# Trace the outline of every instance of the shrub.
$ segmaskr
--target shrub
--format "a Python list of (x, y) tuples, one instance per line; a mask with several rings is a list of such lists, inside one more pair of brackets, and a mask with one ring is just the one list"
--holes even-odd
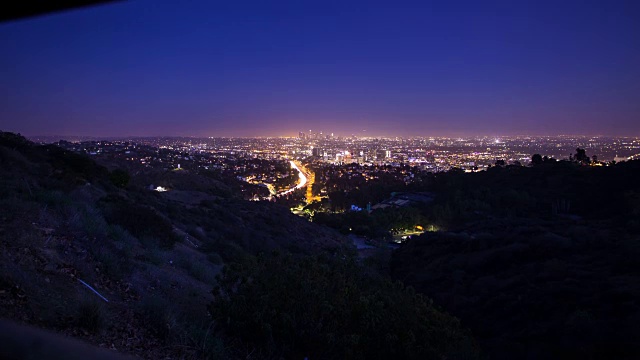
[(107, 221), (113, 225), (118, 225), (126, 230), (133, 235), (142, 240), (143, 238), (152, 239), (162, 248), (172, 248), (177, 240), (177, 236), (173, 232), (173, 227), (170, 221), (160, 215), (152, 208), (136, 204), (121, 198), (109, 198), (102, 201), (104, 205)]
[(100, 263), (102, 271), (109, 277), (114, 280), (120, 280), (131, 273), (133, 267), (132, 263), (132, 259), (126, 257), (123, 252), (116, 250), (118, 249), (108, 248), (106, 245), (93, 252), (95, 259)]
[(150, 294), (144, 298), (140, 305), (140, 310), (145, 319), (147, 324), (151, 327), (152, 331), (161, 339), (168, 339), (175, 332), (177, 324), (177, 318), (168, 299), (157, 294)]
[(477, 355), (471, 338), (460, 327), (458, 321), (434, 308), (431, 301), (398, 283), (365, 274), (353, 258), (340, 259), (275, 255), (263, 256), (228, 265), (218, 278), (219, 286), (214, 289), (214, 299), (209, 308), (214, 318), (226, 327), (227, 332), (250, 348), (256, 348), (260, 353), (256, 356), (293, 358), (408, 359), (473, 358)]
[(114, 244), (117, 249), (123, 252), (126, 257), (131, 257), (134, 253), (134, 247), (138, 244), (138, 240), (134, 237), (127, 231), (121, 227), (117, 225), (110, 225), (109, 228), (109, 237), (112, 239)]
[(55, 145), (43, 145), (41, 148), (49, 155), (49, 159), (53, 166), (67, 173), (74, 173), (87, 179), (88, 180), (94, 180), (102, 177), (108, 174), (108, 170), (104, 167), (98, 164), (92, 159), (85, 155), (78, 154), (61, 148)]
[(80, 221), (82, 228), (87, 235), (94, 238), (98, 238), (103, 239), (107, 237), (109, 229), (109, 227), (99, 210), (89, 206), (87, 206), (80, 210)]
[(121, 188), (125, 188), (128, 184), (130, 180), (130, 176), (128, 172), (122, 169), (115, 169), (110, 173), (109, 178), (112, 184), (116, 186)]

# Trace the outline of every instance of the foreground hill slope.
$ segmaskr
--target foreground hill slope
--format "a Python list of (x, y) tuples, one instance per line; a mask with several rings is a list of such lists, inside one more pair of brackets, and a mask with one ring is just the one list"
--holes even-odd
[[(277, 249), (303, 254), (321, 251), (334, 252), (347, 247), (346, 239), (330, 230), (318, 227), (273, 204), (250, 203), (236, 198), (222, 181), (198, 174), (150, 174), (158, 177), (156, 183), (168, 180), (176, 191), (162, 194), (133, 185), (120, 187), (113, 181), (112, 172), (88, 158), (53, 146), (38, 146), (15, 134), (0, 133), (0, 310), (0, 316), (82, 337), (102, 346), (122, 350), (153, 359), (160, 354), (201, 354), (203, 346), (213, 352), (217, 340), (205, 336), (209, 321), (206, 315), (216, 277), (226, 261)], [(92, 286), (108, 303), (82, 283)]]

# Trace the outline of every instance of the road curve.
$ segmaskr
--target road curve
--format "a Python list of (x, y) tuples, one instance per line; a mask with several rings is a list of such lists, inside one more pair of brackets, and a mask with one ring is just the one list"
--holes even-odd
[(285, 195), (303, 187), (306, 186), (307, 182), (307, 178), (306, 176), (300, 168), (296, 165), (294, 161), (290, 161), (291, 167), (297, 170), (299, 174), (299, 181), (297, 185), (285, 191), (278, 194), (276, 195), (279, 196)]

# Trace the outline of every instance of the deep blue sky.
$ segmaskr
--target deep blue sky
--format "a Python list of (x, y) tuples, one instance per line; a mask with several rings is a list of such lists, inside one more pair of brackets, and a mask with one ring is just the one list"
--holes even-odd
[(29, 135), (168, 135), (223, 136), (290, 135), (311, 129), (344, 134), (411, 135), (607, 134), (640, 136), (640, 8), (637, 1), (420, 1), (416, 2), (282, 1), (164, 1), (150, 0), (111, 4), (0, 24), (0, 130), (20, 132)]

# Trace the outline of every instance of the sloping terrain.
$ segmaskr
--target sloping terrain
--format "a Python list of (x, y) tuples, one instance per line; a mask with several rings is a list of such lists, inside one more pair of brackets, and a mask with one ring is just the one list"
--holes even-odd
[[(140, 175), (124, 187), (113, 179), (114, 172), (83, 156), (52, 146), (37, 146), (17, 135), (0, 132), (0, 290), (0, 317), (51, 329), (61, 333), (83, 338), (94, 344), (147, 358), (182, 358), (224, 355), (225, 351), (218, 336), (211, 328), (212, 319), (207, 315), (207, 306), (212, 299), (211, 290), (225, 261), (276, 249), (304, 254), (319, 251), (335, 252), (349, 244), (341, 235), (310, 223), (273, 204), (251, 203), (234, 197), (229, 186), (207, 174), (152, 172)], [(175, 191), (162, 194), (148, 189), (139, 182), (164, 183)]]
[[(234, 184), (210, 172), (136, 171), (131, 177), (115, 163), (100, 165), (89, 158), (51, 145), (38, 146), (15, 134), (0, 132), (0, 318), (45, 329), (58, 334), (49, 335), (24, 327), (7, 337), (17, 355), (0, 352), (0, 356), (39, 357), (43, 349), (56, 349), (51, 357), (66, 358), (65, 351), (93, 351), (56, 335), (72, 336), (113, 352), (114, 358), (126, 354), (151, 359), (193, 359), (212, 358), (273, 359), (309, 357), (315, 359), (351, 358), (478, 359), (476, 343), (459, 321), (434, 306), (431, 300), (365, 266), (356, 258), (352, 243), (335, 231), (309, 222), (274, 203), (245, 201), (236, 196)], [(163, 193), (150, 190), (150, 183), (171, 188)], [(41, 345), (22, 353), (34, 341)], [(5, 322), (0, 324), (10, 329), (13, 325)]]

